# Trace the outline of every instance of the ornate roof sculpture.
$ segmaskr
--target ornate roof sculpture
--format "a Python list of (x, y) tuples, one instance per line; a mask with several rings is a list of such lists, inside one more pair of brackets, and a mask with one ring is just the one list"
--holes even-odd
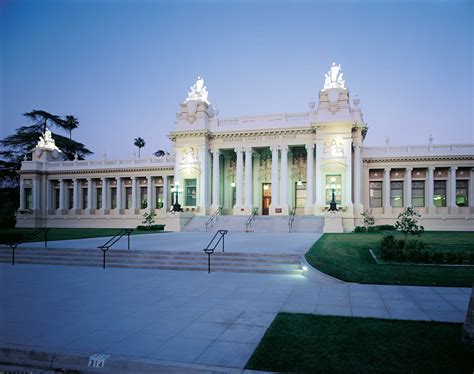
[(188, 91), (188, 97), (186, 98), (186, 102), (193, 100), (194, 101), (202, 101), (208, 104), (210, 104), (208, 100), (208, 93), (207, 88), (204, 84), (204, 80), (199, 75), (194, 85), (190, 87), (190, 91)]
[(55, 151), (61, 152), (61, 150), (55, 145), (55, 141), (52, 137), (52, 135), (51, 131), (47, 128), (43, 136), (40, 136), (36, 148), (43, 150), (47, 150), (52, 151), (57, 150)]
[(341, 71), (341, 64), (337, 65), (334, 61), (327, 74), (325, 74), (325, 80), (323, 90), (335, 88), (338, 88), (345, 89), (345, 80), (342, 79), (343, 75)]

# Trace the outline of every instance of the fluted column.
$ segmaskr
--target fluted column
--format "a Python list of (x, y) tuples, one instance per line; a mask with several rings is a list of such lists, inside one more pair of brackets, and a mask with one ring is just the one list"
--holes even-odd
[(101, 178), (102, 184), (102, 204), (101, 208), (104, 214), (108, 206), (107, 199), (107, 187), (108, 189), (107, 182), (107, 178)]
[(346, 140), (344, 144), (344, 152), (346, 157), (345, 170), (344, 192), (342, 198), (342, 204), (347, 206), (351, 206), (353, 201), (352, 196), (352, 140)]
[(46, 209), (49, 210), (53, 209), (52, 204), (52, 184), (51, 180), (47, 179), (46, 180)]
[(413, 168), (411, 167), (407, 167), (405, 171), (405, 182), (406, 196), (406, 200), (404, 206), (407, 207), (412, 207), (412, 172)]
[(280, 190), (280, 205), (288, 205), (287, 199), (288, 173), (288, 145), (284, 145), (280, 147), (281, 153), (281, 167)]
[(307, 176), (306, 180), (307, 184), (306, 185), (307, 193), (306, 208), (307, 210), (306, 215), (310, 213), (314, 203), (314, 148), (314, 144), (306, 144), (305, 147), (307, 151), (307, 170), (306, 174)]
[(116, 209), (118, 210), (122, 209), (122, 178), (120, 177), (116, 177)]
[(131, 177), (132, 193), (132, 209), (135, 210), (137, 209), (137, 180), (135, 176), (133, 176)]
[(272, 197), (271, 205), (274, 206), (278, 206), (279, 204), (279, 178), (278, 180), (279, 175), (278, 170), (279, 172), (278, 163), (279, 156), (278, 153), (278, 148), (277, 146), (273, 146), (271, 147), (270, 147), (272, 154), (272, 185), (271, 183), (272, 189), (272, 194), (271, 199)]
[(40, 182), (35, 176), (32, 180), (32, 206), (33, 210), (37, 210), (40, 209)]
[(391, 211), (390, 198), (390, 174), (391, 168), (388, 167), (384, 169), (384, 178), (383, 182), (384, 188), (383, 199), (384, 197), (384, 212), (386, 213), (390, 213)]
[(427, 203), (428, 208), (432, 208), (433, 209), (435, 208), (434, 201), (434, 175), (435, 167), (429, 167), (428, 170), (428, 194), (427, 192), (428, 200), (428, 205)]
[(454, 209), (456, 211), (457, 211), (456, 196), (456, 173), (457, 167), (453, 165), (450, 169), (450, 175), (449, 182), (450, 180), (449, 201), (449, 208), (450, 206), (452, 213)]
[(59, 182), (59, 187), (60, 185), (59, 192), (59, 208), (60, 210), (64, 210), (65, 208), (65, 181), (64, 179), (60, 179)]
[(169, 187), (168, 183), (168, 176), (165, 175), (163, 178), (163, 184), (164, 182), (163, 189), (163, 207), (166, 212), (167, 212), (169, 203), (168, 202), (168, 198), (169, 190), (168, 192)]
[(212, 165), (212, 206), (214, 210), (218, 208), (221, 204), (220, 203), (220, 149), (212, 149), (211, 152), (213, 156)]
[(315, 167), (316, 171), (315, 178), (315, 183), (316, 187), (315, 190), (316, 208), (319, 209), (315, 212), (318, 216), (322, 214), (321, 207), (324, 207), (325, 203), (325, 192), (323, 189), (324, 184), (322, 178), (321, 165), (323, 153), (323, 149), (324, 145), (322, 140), (318, 140), (316, 143), (316, 152)]
[(72, 209), (76, 211), (79, 210), (79, 181), (76, 177), (74, 180), (73, 178), (73, 207)]
[(94, 187), (92, 178), (87, 178), (87, 210), (89, 210), (89, 211), (93, 209), (93, 189)]
[(353, 145), (354, 151), (354, 205), (361, 205), (362, 201), (361, 197), (362, 175), (362, 166), (361, 157), (362, 141), (354, 141)]
[(237, 155), (236, 170), (236, 206), (240, 208), (241, 206), (242, 208), (242, 198), (243, 176), (243, 150), (240, 148), (236, 148), (235, 151)]
[(22, 177), (20, 180), (20, 205), (19, 209), (21, 210), (25, 209), (25, 197), (24, 180)]
[(151, 210), (152, 208), (153, 210), (153, 177), (151, 176), (147, 176), (147, 209)]
[(252, 158), (253, 156), (253, 152), (251, 147), (245, 149), (245, 207), (251, 209), (253, 205), (252, 202), (252, 168), (253, 162)]

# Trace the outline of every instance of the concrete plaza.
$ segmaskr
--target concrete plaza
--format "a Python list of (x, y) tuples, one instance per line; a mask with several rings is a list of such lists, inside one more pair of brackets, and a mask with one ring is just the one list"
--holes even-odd
[[(94, 354), (108, 354), (106, 365), (113, 373), (131, 368), (131, 362), (145, 363), (166, 372), (178, 367), (182, 370), (241, 371), (277, 313), (283, 312), (415, 320), (462, 322), (466, 314), (470, 292), (468, 288), (418, 287), (350, 284), (334, 280), (321, 274), (296, 275), (184, 271), (86, 267), (16, 264), (0, 264), (0, 345), (2, 360), (13, 352), (52, 352), (51, 361), (66, 356), (65, 363), (72, 357), (76, 357), (76, 368), (87, 369), (87, 357)], [(241, 248), (279, 253), (304, 253), (320, 234), (242, 234), (230, 235), (226, 243), (226, 251)], [(132, 238), (132, 249), (189, 249), (202, 252), (202, 243), (209, 240), (210, 233), (138, 235)], [(104, 242), (104, 238), (51, 242), (50, 247), (91, 248)], [(125, 239), (118, 247), (126, 245)]]

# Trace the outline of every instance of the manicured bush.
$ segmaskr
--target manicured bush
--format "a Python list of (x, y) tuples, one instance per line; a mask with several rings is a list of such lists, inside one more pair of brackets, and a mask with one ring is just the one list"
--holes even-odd
[(353, 232), (356, 233), (363, 233), (367, 232), (367, 231), (366, 227), (362, 226), (357, 226), (355, 227)]
[(154, 224), (152, 225), (141, 225), (137, 226), (137, 230), (144, 231), (160, 231), (164, 230), (165, 225), (161, 224)]
[(367, 229), (368, 232), (377, 232), (390, 231), (394, 231), (395, 229), (396, 228), (392, 225), (391, 225), (385, 224), (387, 225), (381, 225), (369, 226)]

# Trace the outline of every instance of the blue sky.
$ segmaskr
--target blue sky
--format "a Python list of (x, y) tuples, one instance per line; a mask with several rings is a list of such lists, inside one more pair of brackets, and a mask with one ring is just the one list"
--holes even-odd
[(148, 142), (141, 154), (149, 155), (158, 149), (172, 149), (166, 136), (174, 127), (175, 113), (197, 75), (203, 76), (209, 91), (209, 99), (219, 110), (222, 117), (245, 115), (307, 111), (310, 96), (316, 97), (332, 61), (340, 62), (351, 96), (358, 94), (369, 129), (365, 145), (383, 145), (385, 137), (389, 136), (392, 144), (426, 144), (431, 133), (438, 144), (474, 142), (473, 125), (473, 1), (374, 2), (323, 1), (317, 2), (295, 1), (196, 2), (182, 1), (0, 1), (1, 75), (0, 136), (4, 137), (25, 123), (21, 113), (34, 109), (43, 109), (59, 115), (73, 114), (80, 119), (80, 128), (72, 134), (95, 152), (94, 159), (106, 152), (110, 158), (126, 158), (134, 153), (133, 138), (140, 136)]

